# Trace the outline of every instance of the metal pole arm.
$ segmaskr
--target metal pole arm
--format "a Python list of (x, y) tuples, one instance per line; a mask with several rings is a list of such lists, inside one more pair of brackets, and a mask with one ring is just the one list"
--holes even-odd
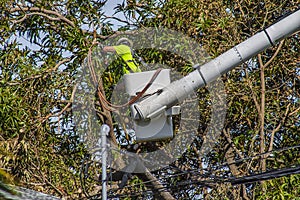
[(106, 163), (107, 155), (107, 142), (106, 138), (110, 130), (110, 127), (108, 125), (104, 124), (101, 127), (101, 146), (102, 152), (101, 150), (102, 158), (102, 200), (107, 200), (107, 170), (107, 161)]
[(152, 96), (133, 105), (137, 112), (141, 120), (152, 118), (158, 115), (162, 112), (185, 99), (188, 95), (200, 88), (213, 81), (225, 73), (254, 56), (256, 55), (270, 46), (275, 44), (284, 38), (289, 36), (299, 30), (300, 30), (300, 9), (293, 13), (267, 28), (222, 54), (216, 58), (205, 64), (181, 79), (173, 82), (164, 88), (161, 93)]

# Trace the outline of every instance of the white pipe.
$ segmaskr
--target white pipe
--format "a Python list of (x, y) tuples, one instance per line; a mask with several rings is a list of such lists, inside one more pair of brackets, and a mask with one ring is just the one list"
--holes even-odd
[(209, 62), (200, 67), (196, 70), (179, 80), (172, 82), (170, 85), (166, 86), (160, 94), (154, 95), (133, 105), (139, 115), (139, 119), (146, 119), (157, 116), (162, 107), (170, 108), (171, 107), (185, 99), (189, 94), (198, 89), (215, 80), (223, 74), (229, 71), (243, 62), (244, 62), (270, 46), (285, 38), (299, 30), (300, 30), (300, 10), (299, 10), (284, 18), (278, 22), (258, 33)]
[(101, 152), (102, 158), (102, 200), (107, 200), (107, 186), (106, 188), (107, 180), (107, 173), (106, 169), (107, 165), (106, 161), (107, 159), (107, 143), (106, 138), (110, 130), (109, 126), (105, 124), (104, 123), (101, 127), (101, 144), (102, 154)]

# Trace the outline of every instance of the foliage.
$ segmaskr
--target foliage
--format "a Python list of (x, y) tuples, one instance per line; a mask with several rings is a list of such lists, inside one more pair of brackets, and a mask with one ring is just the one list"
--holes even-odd
[(266, 184), (266, 191), (265, 193), (261, 192), (263, 191), (261, 187), (256, 187), (257, 193), (257, 199), (267, 199), (271, 197), (273, 198), (271, 199), (294, 199), (298, 197), (299, 197), (299, 186), (299, 175), (293, 175), (285, 177), (267, 181)]
[[(86, 192), (98, 192), (100, 183), (98, 177), (101, 171), (98, 163), (92, 164), (87, 161), (87, 149), (76, 129), (74, 118), (77, 113), (71, 108), (76, 90), (85, 85), (77, 85), (76, 80), (86, 70), (83, 65), (89, 50), (95, 41), (102, 43), (108, 38), (118, 37), (121, 33), (112, 29), (112, 20), (116, 20), (123, 25), (119, 30), (123, 31), (145, 27), (163, 27), (177, 31), (196, 40), (212, 58), (217, 56), (274, 22), (287, 10), (296, 10), (298, 1), (232, 1), (228, 0), (206, 1), (169, 0), (165, 1), (146, 0), (136, 1), (124, 1), (115, 8), (116, 13), (123, 13), (126, 19), (118, 19), (113, 16), (105, 16), (103, 9), (107, 1), (83, 1), (73, 0), (65, 2), (43, 0), (13, 1), (5, 0), (0, 3), (0, 157), (0, 180), (6, 183), (14, 183), (68, 199), (86, 199)], [(299, 165), (299, 148), (284, 149), (297, 145), (299, 140), (299, 32), (286, 39), (283, 43), (270, 48), (221, 77), (226, 89), (228, 111), (222, 136), (208, 154), (200, 161), (199, 153), (211, 114), (211, 98), (206, 88), (197, 90), (200, 115), (199, 121), (198, 134), (193, 143), (183, 156), (166, 168), (153, 172), (152, 175), (160, 179), (175, 199), (196, 199), (200, 197), (204, 199), (251, 199), (292, 199), (299, 196), (299, 175), (288, 176), (259, 183), (243, 184), (236, 186), (224, 181), (229, 177), (240, 177), (266, 171)], [(140, 49), (136, 52), (148, 63), (158, 63), (167, 65), (184, 75), (193, 70), (191, 61), (167, 50), (149, 49)], [(159, 190), (149, 183), (144, 175), (136, 175), (128, 182), (132, 189), (112, 190), (113, 195), (122, 195), (129, 199), (131, 192), (140, 197), (155, 198)], [(122, 75), (118, 69), (121, 61), (117, 60), (103, 73), (102, 79), (105, 93), (111, 98), (111, 89), (118, 81)], [(90, 171), (86, 173), (86, 184), (84, 188), (80, 174), (83, 163), (90, 166)], [(115, 59), (97, 52), (101, 57), (96, 62), (101, 71), (108, 59)], [(137, 151), (150, 150), (164, 144), (155, 142), (142, 145)], [(105, 120), (104, 108), (97, 106), (100, 125)], [(219, 177), (221, 181), (212, 184), (210, 177)], [(152, 191), (144, 194), (145, 189)], [(117, 186), (116, 181), (111, 182)], [(188, 50), (179, 49), (183, 52)]]
[[(243, 159), (247, 157), (274, 150), (296, 145), (299, 137), (299, 58), (299, 33), (285, 40), (283, 44), (270, 48), (227, 74), (223, 78), (226, 89), (228, 105), (228, 112), (223, 133), (223, 138), (217, 142), (215, 147), (205, 159), (208, 170), (224, 162), (233, 162), (237, 159)], [(236, 1), (198, 1), (194, 2), (173, 0), (167, 2), (163, 5), (145, 9), (152, 12), (155, 16), (148, 18), (136, 24), (139, 26), (162, 26), (182, 32), (198, 41), (213, 58), (217, 56), (279, 19), (288, 10), (295, 10), (298, 6), (297, 1), (282, 2), (278, 1)], [(299, 149), (268, 154), (264, 157), (257, 156), (250, 162), (243, 162), (230, 165), (224, 174), (225, 178), (228, 174), (237, 177), (243, 176), (257, 172), (291, 166), (299, 164)], [(209, 194), (204, 186), (199, 189), (201, 194), (207, 194), (205, 198), (220, 198), (219, 193), (228, 193), (230, 199), (237, 199), (241, 197), (247, 199), (253, 197), (266, 199), (275, 196), (284, 195), (278, 184), (273, 190), (268, 190), (272, 180), (254, 189), (255, 185), (244, 185), (237, 187), (231, 187), (226, 185), (214, 188)], [(182, 169), (203, 169), (202, 165), (197, 158), (197, 151), (191, 148), (179, 161), (176, 167)], [(186, 194), (180, 198), (188, 198), (187, 187), (182, 187), (180, 191), (174, 190), (175, 195)], [(164, 61), (177, 62), (178, 60), (165, 55), (156, 60), (156, 62)], [(205, 132), (205, 124), (209, 119), (209, 115), (205, 115), (200, 126), (204, 128), (199, 136)], [(195, 149), (200, 149), (201, 139), (195, 141)], [(201, 104), (200, 110), (207, 110), (209, 104)], [(285, 182), (289, 182), (289, 177), (279, 179)], [(289, 185), (290, 192), (298, 186)], [(277, 195), (270, 191), (277, 191)], [(288, 195), (296, 196), (292, 192)], [(279, 52), (275, 53), (278, 48)], [(185, 180), (184, 176), (181, 180)]]
[[(0, 128), (1, 168), (6, 169), (20, 185), (62, 197), (79, 198), (84, 196), (80, 184), (79, 175), (82, 159), (86, 151), (78, 136), (74, 133), (74, 127), (70, 126), (72, 119), (70, 107), (75, 89), (75, 76), (82, 63), (85, 58), (93, 37), (93, 32), (82, 28), (91, 27), (93, 23), (99, 25), (101, 8), (105, 2), (95, 2), (71, 1), (63, 3), (43, 0), (38, 1), (15, 2), (11, 1), (1, 2), (1, 14), (0, 73), (0, 89), (1, 93), (0, 104)], [(104, 33), (110, 29), (103, 28)]]

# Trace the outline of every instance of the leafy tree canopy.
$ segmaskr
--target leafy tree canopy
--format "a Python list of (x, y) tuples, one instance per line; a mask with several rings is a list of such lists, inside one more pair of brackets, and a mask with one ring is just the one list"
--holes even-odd
[[(106, 39), (118, 37), (122, 33), (145, 27), (163, 27), (180, 32), (196, 40), (212, 58), (216, 57), (277, 20), (288, 10), (294, 11), (300, 3), (296, 0), (286, 1), (243, 1), (199, 1), (171, 0), (165, 1), (143, 0), (124, 1), (115, 7), (115, 11), (124, 15), (122, 19), (111, 16), (107, 16), (104, 9), (108, 2), (104, 0), (88, 1), (71, 0), (66, 2), (42, 0), (17, 1), (3, 0), (0, 4), (0, 133), (0, 182), (8, 184), (16, 184), (68, 199), (83, 199), (100, 191), (101, 182), (97, 180), (102, 168), (92, 163), (84, 183), (81, 176), (82, 167), (87, 158), (87, 148), (76, 131), (72, 106), (74, 95), (79, 88), (76, 81), (79, 75), (84, 72), (83, 65), (90, 51), (98, 43), (105, 43)], [(293, 199), (300, 195), (299, 174), (266, 181), (245, 184), (233, 185), (225, 178), (232, 177), (237, 178), (274, 170), (299, 166), (299, 102), (299, 32), (263, 52), (222, 77), (227, 95), (227, 115), (220, 139), (216, 141), (209, 154), (199, 161), (199, 152), (211, 113), (211, 98), (206, 88), (198, 90), (200, 115), (199, 123), (198, 134), (191, 146), (182, 157), (168, 167), (145, 175), (134, 175), (128, 183), (129, 187), (124, 189), (111, 189), (112, 196), (135, 198), (136, 196), (154, 198), (158, 195), (178, 199), (240, 199), (266, 199), (270, 198), (283, 199)], [(180, 56), (155, 49), (143, 49), (136, 52), (147, 62), (165, 64), (185, 74), (193, 70), (190, 63)], [(104, 83), (102, 89), (109, 95), (111, 86), (120, 75), (117, 70), (112, 70), (97, 78)], [(98, 111), (98, 122), (114, 125), (110, 113), (106, 111), (101, 101), (94, 106)], [(168, 192), (158, 189), (154, 185), (167, 188)], [(105, 54), (99, 62), (104, 64), (107, 58)], [(117, 22), (121, 24), (117, 31), (113, 25)], [(144, 144), (149, 149), (157, 143)], [(112, 181), (113, 187), (117, 187), (118, 181)], [(157, 178), (164, 181), (160, 186)], [(213, 183), (208, 180), (221, 180)]]

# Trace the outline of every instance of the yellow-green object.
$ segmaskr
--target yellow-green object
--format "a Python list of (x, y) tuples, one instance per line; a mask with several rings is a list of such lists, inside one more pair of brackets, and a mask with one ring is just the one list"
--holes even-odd
[(114, 48), (117, 54), (124, 60), (127, 65), (123, 67), (123, 70), (125, 74), (128, 74), (132, 72), (141, 72), (140, 68), (135, 64), (134, 59), (132, 55), (130, 47), (126, 45), (117, 45), (119, 46), (114, 46)]

